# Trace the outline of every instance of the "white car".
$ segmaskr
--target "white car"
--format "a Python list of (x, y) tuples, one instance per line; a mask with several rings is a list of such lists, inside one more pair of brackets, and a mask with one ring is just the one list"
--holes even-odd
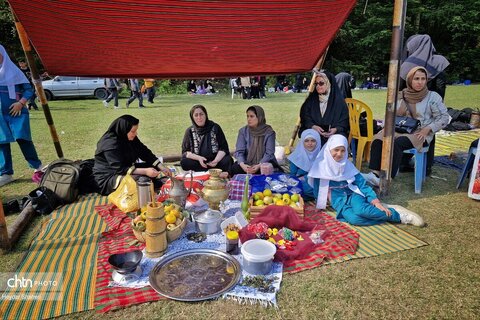
[(108, 93), (104, 86), (104, 79), (102, 78), (79, 77), (63, 76), (57, 76), (51, 80), (41, 81), (46, 95), (47, 100), (51, 100), (57, 98), (70, 97), (68, 98), (77, 97), (95, 97), (102, 100), (107, 99)]

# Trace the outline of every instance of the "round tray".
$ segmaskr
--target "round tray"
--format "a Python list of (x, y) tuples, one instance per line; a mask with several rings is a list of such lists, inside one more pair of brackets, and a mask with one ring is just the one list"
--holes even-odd
[(179, 252), (165, 257), (160, 260), (151, 271), (149, 277), (150, 284), (154, 290), (161, 295), (174, 300), (185, 301), (200, 301), (214, 298), (229, 290), (237, 284), (241, 276), (241, 268), (239, 263), (233, 256), (220, 251), (209, 249), (192, 249)]

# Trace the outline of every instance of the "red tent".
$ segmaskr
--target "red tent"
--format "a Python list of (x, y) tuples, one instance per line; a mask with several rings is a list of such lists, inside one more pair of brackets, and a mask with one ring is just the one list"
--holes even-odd
[(133, 1), (129, 0), (96, 1), (92, 0), (8, 0), (49, 73), (62, 75), (170, 78), (224, 77), (236, 75), (287, 74), (311, 70), (334, 37), (354, 6), (356, 0), (293, 0), (285, 1), (263, 0), (211, 0), (207, 1), (189, 0), (172, 1), (160, 0)]

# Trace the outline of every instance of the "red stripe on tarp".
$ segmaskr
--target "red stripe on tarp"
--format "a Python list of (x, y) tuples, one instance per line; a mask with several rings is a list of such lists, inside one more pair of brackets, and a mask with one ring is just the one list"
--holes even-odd
[(297, 73), (311, 70), (319, 59), (355, 5), (356, 0), (293, 0), (285, 1), (269, 0), (247, 1), (243, 0), (215, 1), (182, 0), (178, 1), (150, 0), (135, 2), (128, 0), (95, 1), (75, 0), (54, 1), (48, 0), (8, 0), (21, 22), (48, 72), (54, 75), (135, 77), (142, 78), (194, 78)]

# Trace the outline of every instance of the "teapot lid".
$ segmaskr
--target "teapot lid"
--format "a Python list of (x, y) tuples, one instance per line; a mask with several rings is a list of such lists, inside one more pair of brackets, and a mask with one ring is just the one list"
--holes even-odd
[(202, 223), (208, 223), (218, 221), (222, 218), (222, 213), (220, 212), (221, 211), (208, 209), (208, 210), (205, 211), (197, 214), (195, 216), (195, 220)]

